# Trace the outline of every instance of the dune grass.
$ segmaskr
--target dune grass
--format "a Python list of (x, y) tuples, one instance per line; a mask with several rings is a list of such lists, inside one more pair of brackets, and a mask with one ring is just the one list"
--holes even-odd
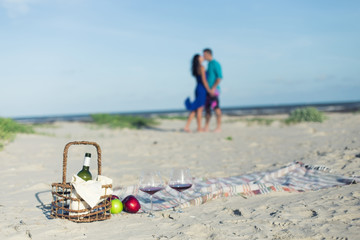
[(259, 117), (255, 117), (253, 118), (249, 118), (233, 119), (232, 119), (225, 121), (229, 123), (241, 121), (242, 122), (246, 122), (248, 126), (255, 124), (262, 125), (266, 125), (268, 126), (272, 124), (273, 122), (278, 120), (279, 119), (267, 118)]
[(163, 120), (187, 120), (188, 117), (186, 116), (168, 116), (162, 115), (164, 116), (159, 116), (156, 118)]
[(249, 126), (254, 124), (270, 126), (273, 122), (277, 121), (286, 125), (299, 123), (304, 122), (322, 122), (328, 118), (325, 114), (317, 110), (316, 108), (312, 107), (306, 107), (304, 108), (298, 108), (291, 112), (287, 118), (285, 119), (279, 119), (264, 117), (242, 118), (233, 120), (233, 119), (227, 121), (225, 121), (230, 123), (233, 122), (241, 121), (246, 122)]
[(14, 139), (17, 133), (35, 133), (35, 132), (32, 126), (18, 123), (13, 120), (9, 118), (0, 118), (0, 149), (2, 149), (3, 148), (5, 143), (10, 141)]
[(299, 108), (294, 110), (287, 119), (284, 120), (285, 123), (288, 124), (304, 122), (322, 122), (328, 118), (324, 115), (325, 114), (312, 107), (306, 107), (304, 108)]
[(273, 119), (267, 118), (262, 118), (257, 117), (253, 118), (247, 119), (245, 121), (249, 124), (256, 123), (260, 125), (267, 125), (267, 126), (272, 124), (272, 123), (277, 120)]
[(91, 116), (95, 124), (107, 126), (111, 128), (122, 128), (137, 129), (149, 127), (152, 127), (158, 124), (158, 123), (155, 119), (136, 116), (113, 115), (110, 114), (91, 114)]

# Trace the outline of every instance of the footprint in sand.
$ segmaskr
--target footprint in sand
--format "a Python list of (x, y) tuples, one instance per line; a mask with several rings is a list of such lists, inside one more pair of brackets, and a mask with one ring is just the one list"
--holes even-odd
[(204, 224), (196, 223), (198, 224), (193, 224), (189, 226), (190, 227), (183, 232), (187, 234), (187, 235), (192, 236), (198, 238), (204, 238), (208, 239), (208, 238), (212, 231), (211, 227), (207, 226)]
[(328, 134), (324, 132), (320, 132), (314, 128), (308, 127), (307, 129), (306, 127), (306, 132), (312, 134), (312, 136), (325, 136)]
[(256, 142), (253, 142), (249, 144), (249, 147), (255, 148), (253, 147), (257, 147), (260, 145)]

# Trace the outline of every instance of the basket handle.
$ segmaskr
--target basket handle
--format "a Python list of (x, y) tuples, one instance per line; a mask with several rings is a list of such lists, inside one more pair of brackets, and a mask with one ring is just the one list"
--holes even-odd
[(67, 166), (68, 150), (71, 145), (94, 145), (97, 151), (97, 157), (98, 171), (98, 175), (101, 175), (101, 149), (99, 145), (95, 142), (83, 141), (74, 141), (66, 144), (64, 149), (63, 156), (63, 184), (66, 184), (66, 178)]

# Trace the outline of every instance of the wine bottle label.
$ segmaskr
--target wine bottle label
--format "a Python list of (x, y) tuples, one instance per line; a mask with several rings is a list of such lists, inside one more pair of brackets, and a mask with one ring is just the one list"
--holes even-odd
[(86, 157), (84, 158), (84, 162), (83, 166), (85, 166), (89, 167), (90, 165), (90, 160), (91, 158), (90, 157)]

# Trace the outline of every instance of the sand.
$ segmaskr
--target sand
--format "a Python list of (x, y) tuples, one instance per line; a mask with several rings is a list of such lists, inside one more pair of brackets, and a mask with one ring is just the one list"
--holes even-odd
[[(54, 182), (60, 182), (62, 178), (62, 154), (65, 144), (70, 141), (83, 140), (95, 141), (100, 144), (103, 154), (103, 175), (114, 179), (114, 187), (136, 184), (141, 170), (149, 168), (157, 168), (167, 178), (170, 170), (173, 166), (185, 166), (190, 168), (194, 177), (224, 177), (278, 168), (294, 161), (301, 161), (309, 164), (324, 165), (332, 169), (333, 173), (349, 176), (360, 175), (360, 114), (328, 114), (329, 119), (323, 123), (304, 123), (288, 126), (276, 121), (269, 125), (249, 124), (243, 121), (244, 117), (224, 117), (223, 131), (219, 133), (185, 133), (180, 131), (186, 122), (181, 120), (162, 120), (160, 125), (153, 129), (137, 130), (103, 128), (87, 123), (73, 123), (59, 122), (48, 126), (36, 127), (41, 134), (19, 135), (0, 152), (0, 184), (2, 191), (0, 199), (0, 239), (196, 239), (357, 239), (360, 231), (360, 186), (356, 185), (303, 193), (274, 193), (247, 198), (237, 197), (223, 198), (211, 201), (200, 206), (185, 208), (183, 213), (175, 213), (170, 210), (155, 213), (155, 218), (149, 218), (144, 214), (124, 214), (114, 215), (108, 221), (80, 224), (58, 219), (48, 219), (47, 207), (51, 200), (50, 185)], [(74, 146), (70, 148), (67, 179), (81, 168), (84, 151), (91, 151), (95, 155), (93, 147)], [(91, 168), (96, 176), (96, 162), (93, 156)], [(272, 118), (282, 118), (285, 116), (268, 116)], [(191, 127), (195, 130), (195, 122)]]

